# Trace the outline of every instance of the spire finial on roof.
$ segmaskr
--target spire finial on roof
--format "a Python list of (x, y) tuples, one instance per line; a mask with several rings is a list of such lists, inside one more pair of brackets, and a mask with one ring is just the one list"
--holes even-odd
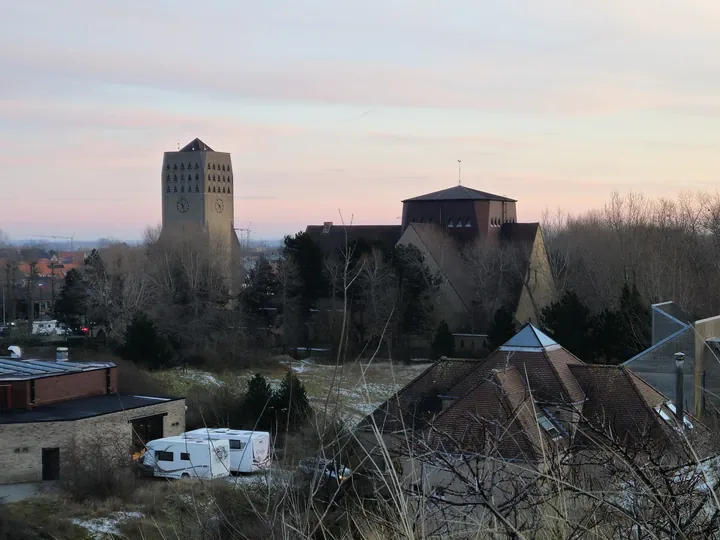
[(461, 182), (461, 161), (462, 160), (458, 159), (458, 184), (459, 186), (462, 185)]

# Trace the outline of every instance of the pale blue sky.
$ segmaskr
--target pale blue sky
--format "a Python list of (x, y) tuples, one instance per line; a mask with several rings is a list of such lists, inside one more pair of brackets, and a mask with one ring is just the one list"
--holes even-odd
[(14, 237), (44, 234), (138, 238), (145, 226), (160, 222), (161, 154), (198, 136), (217, 150), (231, 152), (236, 173), (236, 225), (252, 222), (253, 236), (271, 238), (302, 229), (306, 224), (338, 220), (338, 210), (358, 223), (397, 223), (402, 199), (456, 184), (458, 158), (463, 161), (463, 184), (518, 199), (520, 220), (537, 221), (545, 208), (577, 212), (603, 205), (613, 190), (637, 190), (653, 197), (672, 197), (686, 190), (716, 191), (719, 168), (716, 152), (720, 137), (720, 68), (715, 57), (720, 47), (720, 2), (705, 0), (521, 0), (367, 1), (354, 4), (321, 0), (260, 2), (163, 0), (111, 3), (86, 0), (0, 2), (0, 162), (4, 175), (2, 228)]

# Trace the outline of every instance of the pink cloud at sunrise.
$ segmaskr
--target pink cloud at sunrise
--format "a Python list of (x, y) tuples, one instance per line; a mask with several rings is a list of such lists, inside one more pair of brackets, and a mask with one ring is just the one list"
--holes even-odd
[(720, 44), (718, 4), (702, 0), (572, 2), (565, 0), (497, 2), (460, 0), (370, 1), (350, 6), (319, 0), (267, 4), (213, 0), (201, 9), (187, 0), (128, 1), (119, 6), (81, 0), (37, 2), (0, 5), (0, 141), (0, 165), (4, 171), (2, 229), (15, 238), (49, 234), (139, 239), (145, 227), (160, 222), (161, 156), (198, 136), (217, 151), (231, 152), (236, 176), (235, 222), (242, 227), (251, 222), (254, 238), (276, 238), (325, 221), (340, 221), (338, 211), (356, 223), (397, 223), (402, 199), (457, 184), (457, 160), (462, 159), (462, 182), (470, 187), (516, 198), (521, 220), (538, 220), (545, 208), (579, 212), (602, 206), (614, 190), (641, 191), (651, 197), (673, 197), (686, 190), (716, 191), (720, 170), (715, 150), (720, 142), (720, 76), (712, 53)]

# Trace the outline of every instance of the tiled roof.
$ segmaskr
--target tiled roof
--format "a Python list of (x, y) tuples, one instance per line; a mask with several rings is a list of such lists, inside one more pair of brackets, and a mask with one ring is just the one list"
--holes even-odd
[(379, 246), (388, 249), (392, 249), (400, 238), (403, 228), (399, 225), (351, 225), (347, 226), (332, 224), (327, 231), (324, 225), (308, 225), (305, 231), (322, 250), (326, 254), (334, 254), (345, 249), (346, 245), (361, 240), (372, 246)]
[(610, 432), (614, 435), (627, 440), (644, 440), (648, 436), (659, 435), (667, 432), (667, 427), (659, 416), (653, 409), (667, 402), (667, 398), (624, 366), (592, 365), (572, 365), (570, 369), (587, 395), (587, 400), (583, 412), (585, 431), (589, 433), (588, 429), (597, 434)]
[(511, 202), (516, 202), (516, 200), (466, 187), (461, 185), (453, 186), (453, 187), (407, 199), (402, 201), (404, 203), (408, 202), (429, 201), (483, 200)]
[(453, 387), (469, 373), (479, 366), (477, 361), (461, 359), (457, 360), (440, 360), (431, 366), (385, 402), (359, 424), (360, 428), (369, 428), (375, 423), (382, 432), (391, 432), (403, 430), (409, 427), (416, 429), (425, 425), (424, 421), (427, 413), (437, 404), (438, 396), (444, 394), (445, 389)]
[[(584, 393), (568, 366), (582, 364), (580, 360), (563, 348), (555, 345), (538, 349), (530, 347), (526, 350), (503, 350), (507, 343), (486, 358), (477, 369), (470, 373), (454, 387), (448, 390), (448, 394), (458, 397), (462, 397), (466, 395), (476, 386), (482, 383), (493, 370), (509, 367), (517, 367), (526, 380), (537, 401), (561, 404), (579, 403), (585, 398)], [(508, 343), (510, 343), (530, 325), (526, 325)]]
[(710, 432), (693, 418), (694, 429), (680, 436), (672, 418), (672, 404), (666, 397), (625, 366), (586, 365), (529, 323), (500, 348), (483, 361), (445, 359), (434, 364), (364, 420), (360, 425), (367, 428), (374, 420), (382, 432), (414, 432), (413, 445), (454, 453), (497, 451), (504, 459), (538, 461), (543, 446), (570, 444), (566, 436), (551, 438), (550, 433), (562, 433), (557, 424), (554, 432), (550, 416), (565, 407), (582, 415), (573, 444), (581, 446), (596, 445), (599, 437), (608, 437), (625, 444), (653, 442), (661, 448), (685, 449), (685, 436), (690, 437), (695, 451), (702, 457), (710, 456)]
[(183, 152), (204, 151), (213, 152), (215, 151), (198, 138), (196, 138), (178, 151)]
[(456, 453), (477, 452), (480, 448), (489, 453), (496, 452), (506, 460), (538, 461), (542, 453), (542, 447), (550, 444), (551, 440), (542, 433), (536, 420), (538, 411), (526, 386), (522, 375), (518, 368), (513, 366), (500, 371), (493, 371), (487, 379), (463, 399), (452, 404), (434, 419), (430, 427), (426, 428), (427, 438), (434, 441), (447, 452)]

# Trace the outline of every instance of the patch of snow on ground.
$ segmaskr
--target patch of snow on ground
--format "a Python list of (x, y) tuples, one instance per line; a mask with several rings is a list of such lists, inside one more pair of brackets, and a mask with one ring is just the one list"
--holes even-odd
[(121, 534), (117, 527), (119, 524), (132, 519), (141, 519), (144, 514), (137, 512), (117, 512), (108, 517), (89, 519), (85, 520), (79, 519), (72, 519), (73, 524), (84, 528), (90, 532), (95, 539), (103, 539), (113, 535), (119, 535)]

